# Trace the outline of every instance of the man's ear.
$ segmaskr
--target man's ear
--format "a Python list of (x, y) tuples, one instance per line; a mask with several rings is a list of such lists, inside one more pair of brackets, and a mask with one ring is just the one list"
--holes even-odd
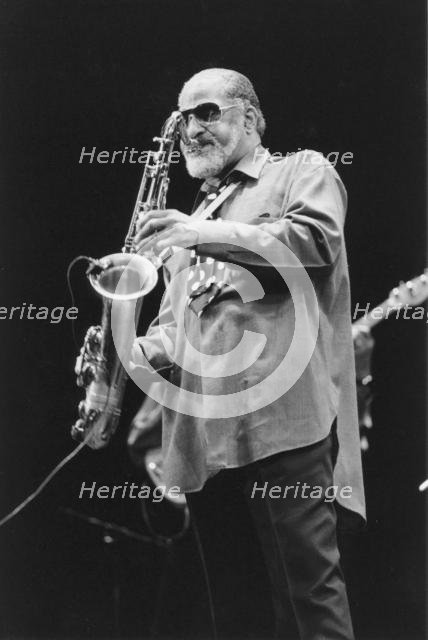
[(251, 105), (249, 105), (246, 110), (245, 115), (244, 125), (247, 133), (251, 133), (255, 131), (257, 126), (257, 121), (258, 117), (256, 109)]

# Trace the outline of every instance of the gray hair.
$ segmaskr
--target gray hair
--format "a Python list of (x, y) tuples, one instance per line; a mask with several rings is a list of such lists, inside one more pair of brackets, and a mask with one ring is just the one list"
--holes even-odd
[[(266, 122), (260, 106), (258, 97), (250, 80), (245, 75), (233, 70), (221, 68), (209, 68), (201, 71), (194, 75), (191, 79), (201, 76), (208, 77), (212, 76), (212, 80), (221, 80), (224, 84), (223, 90), (226, 97), (235, 100), (240, 100), (245, 108), (251, 105), (255, 110), (257, 114), (257, 118), (256, 129), (261, 138), (266, 130)], [(182, 90), (182, 92), (187, 83), (186, 82)], [(179, 101), (181, 96), (180, 92)]]

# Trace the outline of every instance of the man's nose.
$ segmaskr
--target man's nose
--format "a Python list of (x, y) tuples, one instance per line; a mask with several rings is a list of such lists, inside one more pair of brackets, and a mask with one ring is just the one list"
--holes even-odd
[(193, 114), (189, 114), (188, 118), (188, 122), (186, 128), (187, 134), (189, 138), (194, 138), (198, 135), (206, 131), (205, 127), (201, 124)]

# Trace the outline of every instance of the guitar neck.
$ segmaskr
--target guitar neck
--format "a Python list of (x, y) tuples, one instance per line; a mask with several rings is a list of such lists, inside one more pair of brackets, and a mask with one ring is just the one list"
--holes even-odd
[[(393, 302), (389, 298), (378, 305), (377, 305), (367, 312), (360, 318), (353, 323), (354, 326), (361, 327), (363, 326), (370, 330), (389, 316), (392, 312), (397, 310), (401, 308), (403, 304), (397, 304)], [(375, 312), (375, 315), (372, 313)]]
[(368, 311), (360, 318), (353, 323), (353, 326), (360, 327), (364, 327), (369, 330), (390, 316), (390, 314), (395, 312), (399, 313), (403, 306), (414, 306), (424, 301), (428, 298), (428, 269), (423, 274), (406, 282), (402, 282), (390, 292), (389, 297), (384, 301), (375, 307)]

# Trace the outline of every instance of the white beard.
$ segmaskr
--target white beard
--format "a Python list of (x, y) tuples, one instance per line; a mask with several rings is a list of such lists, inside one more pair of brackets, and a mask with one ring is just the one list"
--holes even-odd
[(215, 138), (212, 138), (208, 144), (201, 145), (197, 144), (186, 146), (182, 145), (183, 154), (185, 158), (187, 171), (192, 177), (200, 179), (205, 179), (216, 176), (227, 166), (229, 159), (237, 147), (241, 133), (241, 129), (238, 125), (232, 128), (230, 141), (224, 146), (219, 143)]

